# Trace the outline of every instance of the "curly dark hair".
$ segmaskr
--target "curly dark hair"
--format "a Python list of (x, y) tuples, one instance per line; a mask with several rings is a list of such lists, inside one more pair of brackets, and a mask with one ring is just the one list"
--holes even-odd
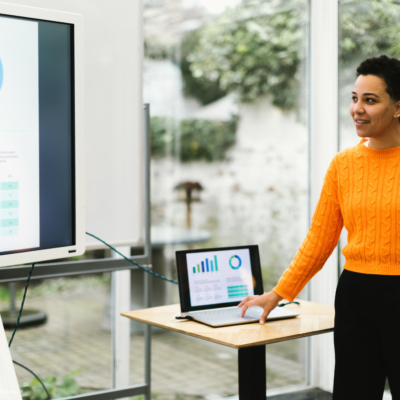
[(400, 100), (400, 61), (394, 58), (390, 58), (384, 55), (378, 57), (370, 58), (363, 61), (358, 67), (356, 76), (365, 75), (373, 75), (379, 77), (385, 81), (386, 85), (386, 91), (389, 95), (394, 103)]

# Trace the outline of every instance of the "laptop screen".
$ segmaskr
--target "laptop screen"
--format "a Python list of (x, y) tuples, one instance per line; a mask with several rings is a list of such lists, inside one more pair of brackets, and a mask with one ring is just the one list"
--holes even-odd
[(177, 251), (177, 262), (182, 311), (186, 311), (198, 309), (236, 305), (247, 296), (262, 293), (262, 284), (258, 250), (258, 246), (245, 246), (240, 247)]
[(190, 253), (186, 255), (189, 283), (191, 306), (199, 306), (211, 304), (216, 304), (240, 301), (249, 295), (254, 295), (254, 290), (252, 278), (250, 255), (249, 249), (237, 249), (229, 250), (208, 252)]

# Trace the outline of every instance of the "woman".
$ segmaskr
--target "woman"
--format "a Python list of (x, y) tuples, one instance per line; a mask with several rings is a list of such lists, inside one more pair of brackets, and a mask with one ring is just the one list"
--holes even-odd
[[(265, 309), (259, 323), (263, 324), (270, 311), (284, 298), (292, 301), (309, 281), (323, 266), (337, 244), (344, 224), (348, 232), (348, 243), (342, 252), (347, 260), (336, 291), (334, 340), (336, 361), (333, 400), (357, 399), (368, 400), (382, 400), (386, 376), (388, 378), (393, 400), (400, 399), (400, 173), (400, 61), (384, 56), (364, 60), (357, 69), (357, 77), (353, 91), (350, 112), (361, 141), (358, 145), (339, 152), (334, 158), (329, 167), (307, 237), (289, 267), (284, 273), (273, 291), (260, 296), (249, 296), (239, 304), (243, 316), (248, 307), (257, 305)], [(327, 112), (327, 119), (335, 117)]]

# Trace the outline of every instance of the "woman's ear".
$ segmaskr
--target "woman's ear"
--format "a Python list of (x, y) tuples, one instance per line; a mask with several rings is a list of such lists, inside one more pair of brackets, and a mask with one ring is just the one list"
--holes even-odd
[(396, 118), (400, 117), (400, 101), (397, 101), (395, 104), (395, 111), (394, 118)]

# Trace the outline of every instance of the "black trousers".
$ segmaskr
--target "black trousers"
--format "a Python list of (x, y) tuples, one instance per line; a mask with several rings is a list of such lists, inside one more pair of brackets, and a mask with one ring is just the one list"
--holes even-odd
[(335, 319), (334, 338), (336, 363), (335, 370), (333, 400), (339, 400), (382, 400), (386, 376), (388, 379), (393, 400), (400, 400), (400, 276), (386, 276), (356, 273), (344, 270), (340, 278), (336, 293), (335, 304)]

